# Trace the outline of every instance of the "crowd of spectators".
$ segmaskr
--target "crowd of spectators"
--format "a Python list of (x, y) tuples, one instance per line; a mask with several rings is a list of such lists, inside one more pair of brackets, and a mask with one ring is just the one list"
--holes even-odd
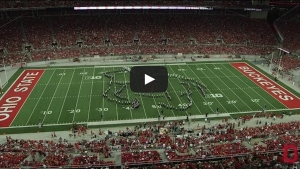
[[(236, 119), (234, 123), (229, 123), (227, 118), (220, 123), (209, 127), (204, 125), (198, 126), (192, 130), (189, 130), (183, 121), (151, 123), (145, 123), (138, 125), (133, 128), (127, 128), (116, 133), (110, 132), (103, 138), (104, 132), (100, 130), (94, 138), (95, 133), (91, 130), (91, 135), (94, 139), (89, 141), (84, 139), (81, 141), (70, 143), (65, 139), (63, 141), (60, 137), (57, 141), (35, 140), (15, 140), (8, 136), (6, 144), (0, 144), (0, 167), (5, 167), (12, 168), (24, 166), (30, 166), (34, 168), (41, 167), (58, 167), (68, 166), (77, 167), (106, 166), (117, 166), (123, 164), (128, 168), (133, 168), (137, 165), (154, 165), (158, 168), (168, 168), (172, 167), (179, 168), (205, 168), (209, 169), (214, 168), (238, 168), (251, 165), (254, 168), (275, 167), (284, 164), (282, 158), (282, 149), (284, 144), (300, 145), (300, 137), (298, 133), (300, 129), (300, 122), (296, 121), (277, 123), (261, 123), (257, 122), (258, 126), (250, 127), (246, 126), (247, 121), (253, 118), (261, 117), (268, 118), (274, 118), (275, 114), (271, 113), (258, 113), (253, 116), (246, 115), (240, 118)], [(121, 158), (120, 164), (116, 164), (116, 153), (120, 153)], [(79, 132), (78, 136), (85, 135), (89, 137), (88, 132)], [(278, 117), (284, 118), (281, 114)], [(257, 139), (252, 142), (251, 139)]]
[(299, 16), (300, 10), (300, 5), (298, 5), (278, 19), (274, 23), (283, 39), (283, 47), (290, 51), (295, 52), (300, 49), (300, 43), (298, 39), (300, 38), (300, 36), (298, 32), (300, 28), (300, 14)]
[(281, 67), (282, 68), (281, 70), (285, 72), (288, 71), (293, 70), (291, 71), (296, 70), (298, 70), (300, 67), (300, 59), (294, 56), (292, 56), (287, 54), (285, 55), (284, 55), (280, 58), (275, 58), (272, 60), (274, 64), (275, 64)]
[[(203, 15), (199, 16), (191, 15), (162, 15), (136, 15), (129, 14), (125, 15), (109, 15), (94, 17), (84, 15), (74, 16), (46, 16), (31, 18), (23, 18), (9, 23), (11, 20), (2, 19), (1, 22), (4, 26), (0, 28), (1, 35), (0, 44), (1, 48), (5, 47), (9, 54), (20, 52), (24, 53), (29, 52), (32, 60), (37, 61), (47, 58), (55, 59), (91, 55), (108, 55), (112, 54), (116, 55), (163, 54), (175, 53), (191, 54), (195, 53), (210, 54), (229, 54), (233, 55), (238, 54), (256, 54), (260, 55), (267, 54), (273, 51), (276, 41), (270, 28), (262, 21), (254, 20), (236, 15)], [(27, 50), (25, 50), (24, 45), (33, 45)], [(6, 62), (13, 63), (7, 57)], [(10, 58), (14, 61), (19, 59)]]

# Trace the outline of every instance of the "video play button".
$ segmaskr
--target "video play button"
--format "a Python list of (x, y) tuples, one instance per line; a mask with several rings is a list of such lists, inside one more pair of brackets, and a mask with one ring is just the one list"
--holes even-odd
[(146, 73), (144, 77), (145, 77), (145, 80), (144, 85), (146, 85), (151, 82), (155, 80), (155, 79), (150, 76), (149, 77)]
[(163, 66), (136, 66), (131, 68), (130, 73), (130, 87), (133, 92), (143, 93), (160, 92), (164, 92), (167, 90), (168, 86), (168, 74), (167, 69)]

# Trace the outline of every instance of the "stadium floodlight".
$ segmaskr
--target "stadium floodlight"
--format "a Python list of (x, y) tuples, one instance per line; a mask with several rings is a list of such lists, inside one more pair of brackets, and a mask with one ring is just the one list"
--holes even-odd
[(165, 10), (213, 10), (213, 8), (212, 7), (192, 6), (91, 6), (87, 7), (74, 7), (74, 10), (105, 10), (122, 9), (127, 9), (131, 10), (136, 9), (138, 10), (143, 9), (148, 9)]

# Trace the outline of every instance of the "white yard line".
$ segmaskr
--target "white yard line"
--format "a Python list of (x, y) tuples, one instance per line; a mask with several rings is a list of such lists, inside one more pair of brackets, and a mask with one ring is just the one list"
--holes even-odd
[[(116, 109), (117, 121), (118, 119), (118, 104), (116, 104)], [(115, 91), (113, 92), (116, 92), (116, 88), (115, 77), (114, 80), (114, 85)], [(105, 69), (105, 68), (106, 67), (102, 68)], [(104, 89), (103, 87), (103, 92), (104, 90)], [(104, 84), (102, 85), (104, 86)], [(113, 69), (114, 71), (114, 68)], [(104, 98), (103, 97), (103, 99), (104, 99)], [(103, 103), (104, 105), (104, 102)]]
[[(128, 97), (129, 101), (130, 100), (129, 96), (128, 87), (126, 83), (126, 89)], [(133, 119), (133, 116), (131, 108), (130, 107), (131, 119)], [(125, 74), (126, 72), (123, 73), (125, 81), (127, 81), (126, 78)]]
[[(215, 84), (214, 84), (214, 82), (210, 79), (208, 78), (212, 83), (213, 84), (215, 85), (214, 86), (218, 88), (219, 90), (223, 95), (224, 96), (229, 100), (229, 98), (221, 91), (223, 90), (220, 90), (218, 86)], [(206, 71), (201, 72), (206, 76), (208, 77), (205, 72)], [(222, 104), (217, 100), (217, 97), (216, 99), (220, 104), (223, 108), (224, 108)], [(234, 105), (234, 106), (240, 113), (240, 110)], [(225, 108), (224, 110), (226, 110)], [(198, 66), (197, 65), (197, 67), (198, 67)], [(208, 68), (208, 67), (207, 66), (207, 68)], [(208, 91), (209, 91), (209, 90), (208, 89)]]
[[(75, 115), (76, 117), (76, 112), (78, 104), (78, 103), (80, 96), (82, 85), (82, 81), (84, 80), (85, 74), (85, 73), (82, 74), (81, 84), (80, 82), (80, 84), (79, 91), (77, 96), (77, 100), (75, 106), (75, 107), (74, 111), (75, 109), (74, 113), (72, 123), (74, 123)], [(85, 72), (85, 68), (84, 68), (83, 72), (84, 72)]]
[[(193, 105), (195, 105), (199, 112), (202, 114), (196, 103), (193, 101)], [(175, 93), (181, 104), (182, 104), (182, 103), (179, 97), (176, 92)], [(171, 82), (169, 83), (174, 91), (175, 91), (175, 90)], [(171, 66), (169, 66), (173, 72), (174, 73), (176, 74), (174, 70), (173, 70)], [(180, 81), (178, 78), (177, 80), (180, 82)], [(182, 87), (185, 89), (183, 90), (187, 90), (184, 88), (186, 87)], [(187, 110), (186, 113), (188, 116)], [(187, 92), (188, 91), (186, 91), (186, 92)]]
[[(193, 103), (193, 105), (194, 103), (196, 107), (200, 113), (201, 114), (203, 114), (199, 108), (198, 107), (195, 101), (193, 100), (192, 99)], [(186, 76), (184, 77), (188, 77), (183, 70), (182, 73)], [(185, 91), (187, 92), (187, 91), (184, 85), (182, 85)], [(175, 73), (172, 67), (171, 68), (174, 73)], [(182, 68), (180, 66), (177, 67)], [(199, 93), (198, 91), (197, 93)], [(179, 80), (179, 79), (178, 78), (178, 80)]]
[(96, 66), (94, 67), (99, 68), (109, 67), (109, 68), (113, 67), (117, 67), (120, 68), (118, 67), (131, 66), (129, 67), (138, 66), (159, 66), (174, 65), (186, 65), (186, 63), (180, 63), (176, 64), (130, 64), (132, 65), (128, 64), (113, 65), (106, 65), (100, 66), (102, 65)]
[[(274, 104), (272, 104), (269, 102), (267, 102), (269, 101), (262, 96), (255, 90), (252, 88), (251, 87), (251, 86), (246, 83), (241, 79), (240, 80), (239, 76), (236, 76), (236, 78), (237, 78), (247, 86), (249, 86), (249, 88), (262, 98), (262, 100), (266, 101), (269, 105), (270, 106), (271, 106), (276, 109), (275, 105), (274, 107), (273, 105)], [(234, 74), (230, 69), (223, 65), (223, 67), (233, 74)], [(263, 105), (260, 105), (256, 102), (260, 107), (263, 107)], [(257, 99), (255, 98), (250, 98), (253, 99)]]
[[(61, 114), (63, 110), (63, 108), (65, 104), (66, 99), (68, 94), (71, 83), (68, 85), (68, 87), (67, 92), (66, 92), (64, 100), (62, 105), (58, 119), (57, 120), (57, 124), (59, 122)], [(71, 82), (73, 80), (74, 72), (75, 74), (75, 70), (74, 68), (73, 73), (70, 80)]]
[[(227, 77), (230, 81), (236, 85), (234, 86), (238, 86), (236, 87), (240, 88), (241, 91), (247, 95), (250, 99), (251, 101), (252, 98), (248, 93), (241, 89), (239, 85), (238, 85), (234, 82), (232, 80), (232, 79)], [(225, 75), (223, 71), (220, 71), (221, 73)], [(257, 102), (255, 103), (260, 107), (261, 107)], [(247, 106), (248, 104), (247, 104), (242, 100)], [(251, 109), (253, 110), (252, 107)], [(223, 81), (222, 80), (222, 82), (223, 82)], [(231, 91), (232, 91), (232, 90), (231, 89)], [(236, 94), (235, 93), (235, 95), (236, 95)], [(248, 106), (248, 107), (249, 107), (250, 106)]]
[[(96, 79), (92, 79), (92, 83), (91, 87), (90, 96), (89, 104), (88, 113), (87, 121), (88, 123), (89, 119), (90, 115), (89, 117), (91, 105), (92, 95), (94, 80)], [(95, 66), (93, 69), (93, 77), (95, 73)]]
[[(217, 99), (219, 98), (215, 98), (215, 99), (221, 106), (226, 113), (228, 113), (227, 108), (226, 110), (222, 103)], [(187, 65), (188, 67), (200, 81), (202, 81), (200, 76), (199, 78), (197, 75), (189, 65)], [(211, 94), (212, 94), (211, 90), (216, 90), (214, 89), (207, 89), (207, 91)], [(204, 71), (201, 72), (207, 77), (205, 78), (207, 78), (212, 82), (208, 76), (204, 73)], [(212, 111), (212, 112), (216, 112), (216, 110), (214, 110), (210, 107), (212, 106), (206, 105), (209, 106)], [(218, 91), (222, 89), (217, 88)], [(198, 68), (197, 64), (196, 67)], [(205, 100), (205, 97), (204, 98)]]
[(143, 109), (145, 114), (145, 117), (148, 118), (146, 112), (144, 105), (144, 103), (142, 97), (140, 95), (140, 97), (142, 104)]
[[(193, 105), (195, 105), (199, 112), (202, 114), (200, 109), (198, 107), (195, 101), (193, 101)], [(170, 66), (168, 66), (172, 69), (173, 73), (175, 73), (176, 74), (172, 67)], [(184, 90), (187, 92), (186, 88), (183, 86)], [(187, 77), (185, 73), (183, 71), (183, 74)], [(178, 98), (179, 100), (178, 94), (177, 96), (177, 92), (176, 95)], [(180, 81), (178, 78), (177, 80), (180, 82)], [(174, 90), (173, 86), (172, 87)], [(171, 85), (172, 85), (172, 84), (171, 83)], [(186, 112), (187, 114), (187, 111)]]
[[(56, 87), (55, 91), (52, 96), (51, 100), (46, 111), (47, 112), (48, 112), (53, 100), (59, 86), (59, 83)], [(46, 120), (47, 113), (45, 113), (42, 123), (44, 123), (45, 118)], [(59, 81), (60, 82), (62, 80), (63, 76), (64, 75), (62, 75)], [(64, 69), (64, 71), (63, 74), (65, 71)]]
[[(101, 112), (103, 120), (104, 118), (104, 103), (105, 97), (104, 99), (103, 95), (102, 96), (103, 100), (102, 98), (102, 112)], [(105, 89), (104, 84), (105, 86), (104, 79), (104, 75), (102, 79), (103, 92), (104, 93)], [(105, 68), (103, 68), (103, 72), (105, 72)], [(96, 65), (95, 68), (97, 68)], [(101, 117), (101, 115), (100, 116), (98, 117)], [(102, 120), (101, 118), (100, 121)]]
[[(46, 89), (54, 74), (56, 70), (54, 70), (46, 85), (43, 90), (42, 93), (41, 93), (39, 98), (38, 99), (38, 100), (35, 105), (34, 109), (32, 110), (30, 115), (26, 123), (27, 126), (30, 119), (35, 111), (35, 110), (37, 107), (37, 106), (39, 103), (43, 95), (46, 90)], [(41, 76), (40, 78), (42, 78)]]
[[(164, 93), (165, 98), (169, 105), (170, 105), (170, 104), (166, 95)], [(174, 118), (175, 116), (174, 110), (171, 110), (173, 114)]]
[[(196, 77), (202, 82), (203, 81), (199, 78), (201, 77), (198, 77), (196, 73), (191, 69), (189, 65), (187, 65), (187, 66), (195, 76)], [(202, 97), (203, 97), (203, 98), (205, 101), (206, 102), (208, 101), (205, 99), (205, 95), (204, 97), (200, 94), (198, 90), (196, 90), (197, 93)], [(218, 102), (220, 103), (220, 104), (223, 108), (226, 113), (227, 111), (218, 100), (215, 98), (217, 101)], [(213, 112), (217, 111), (215, 110), (213, 110), (211, 106), (208, 105), (206, 106), (210, 106), (209, 107), (212, 111)], [(179, 67), (181, 68), (180, 65)], [(210, 90), (209, 92), (211, 93)]]
[[(233, 92), (234, 91), (230, 89), (235, 96), (238, 98), (239, 98), (239, 100), (243, 102), (245, 106), (246, 105), (249, 109), (249, 110), (253, 110), (253, 109), (249, 107), (249, 105), (244, 102), (243, 99), (242, 99), (234, 92)], [(219, 79), (225, 86), (229, 88), (229, 87), (223, 80)], [(209, 67), (205, 65), (209, 71), (211, 71), (215, 76), (216, 74), (210, 69), (209, 68)], [(228, 100), (229, 102), (230, 99), (226, 97), (228, 96), (224, 95)], [(233, 105), (237, 108), (234, 103)], [(238, 110), (240, 111), (239, 108)]]
[(159, 112), (158, 106), (154, 97), (153, 95), (153, 100), (156, 106), (157, 111), (158, 111), (159, 116), (160, 114), (160, 110)]
[[(146, 119), (147, 117), (148, 119), (146, 111), (143, 100), (142, 96), (140, 94), (140, 97), (144, 111)], [(129, 85), (130, 85), (130, 84), (129, 83)]]

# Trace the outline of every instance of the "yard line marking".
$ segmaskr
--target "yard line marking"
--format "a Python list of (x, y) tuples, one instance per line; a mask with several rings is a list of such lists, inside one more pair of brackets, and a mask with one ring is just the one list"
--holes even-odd
[(145, 116), (147, 119), (147, 115), (145, 109), (143, 100), (140, 94), (140, 97), (142, 104), (145, 115)]
[[(170, 106), (170, 104), (166, 95), (164, 93), (164, 96), (168, 103)], [(174, 110), (171, 110), (173, 114), (174, 118), (175, 117)]]
[[(58, 123), (60, 119), (61, 114), (63, 110), (64, 105), (67, 97), (67, 93), (68, 94), (71, 83), (70, 83), (68, 87), (67, 91), (64, 98), (63, 105), (62, 105), (58, 119), (56, 123), (58, 124)], [(73, 73), (70, 80), (71, 82), (73, 79), (73, 77), (75, 73), (75, 69), (74, 68)]]
[[(221, 91), (223, 90), (220, 90), (218, 86), (210, 79), (209, 79), (215, 87), (217, 87), (219, 90), (223, 95), (224, 96), (229, 100), (229, 98)], [(240, 111), (235, 105), (234, 106), (238, 111)], [(217, 100), (217, 97), (216, 100), (220, 103), (223, 108), (224, 108), (222, 104)], [(202, 73), (206, 76), (207, 76), (205, 72)], [(208, 91), (210, 92), (209, 88)], [(198, 67), (197, 64), (196, 66)], [(210, 70), (208, 67), (207, 68)], [(225, 110), (226, 110), (226, 109), (225, 108)]]
[[(226, 113), (228, 113), (227, 109), (222, 105), (224, 104), (221, 104), (219, 100), (217, 99), (219, 98), (215, 98), (215, 99), (220, 105)], [(199, 76), (192, 70), (193, 69), (189, 67), (191, 66), (187, 65), (189, 68), (195, 75), (198, 79), (202, 81), (200, 78), (201, 77), (197, 77)], [(211, 89), (207, 89), (207, 91), (211, 94), (212, 94)], [(214, 110), (210, 107), (212, 106), (207, 105), (212, 109), (212, 112), (215, 112), (217, 110)], [(212, 89), (214, 90), (216, 90), (220, 91), (220, 90), (217, 86), (217, 89)], [(208, 77), (203, 71), (202, 73), (207, 77)], [(214, 84), (212, 81), (213, 80), (208, 79), (213, 83)], [(195, 66), (198, 68), (199, 68), (196, 64)]]
[[(92, 92), (93, 88), (94, 80), (92, 80), (91, 90), (90, 95), (89, 105), (88, 112), (88, 116), (87, 121), (89, 121), (89, 117), (91, 104)], [(93, 77), (95, 73), (95, 66), (93, 69)]]
[[(126, 83), (125, 86), (126, 84), (126, 89), (128, 97), (128, 98), (130, 101), (128, 89), (128, 85)], [(123, 73), (125, 81), (127, 81), (126, 78), (125, 74), (127, 73), (125, 72)], [(132, 111), (130, 108), (131, 118), (132, 119), (133, 118)]]
[[(195, 76), (196, 77), (201, 81), (202, 81), (197, 75), (190, 67), (188, 64), (187, 66)], [(217, 99), (218, 98), (215, 98), (220, 104), (224, 109), (226, 111), (227, 113), (227, 111)], [(212, 111), (213, 112), (215, 112), (215, 110), (213, 110), (211, 106), (208, 105)], [(198, 90), (195, 90), (198, 94), (202, 97)], [(205, 98), (205, 97), (202, 98), (205, 100), (206, 103), (207, 101)], [(210, 91), (209, 90), (209, 92), (210, 92)], [(201, 114), (202, 114), (202, 113), (201, 112)]]
[(159, 66), (174, 65), (186, 65), (186, 63), (170, 64), (156, 64), (153, 63), (149, 64), (131, 64), (133, 65), (128, 64), (112, 65), (101, 65), (103, 66), (99, 65), (95, 66), (97, 68), (102, 68), (106, 67), (110, 68), (113, 67), (117, 67), (132, 66), (130, 67), (135, 66)]
[[(118, 107), (116, 103), (116, 109), (117, 121), (118, 119)], [(114, 80), (114, 86), (116, 84), (115, 81), (115, 77)], [(114, 87), (115, 89), (115, 93), (116, 91), (116, 86)], [(102, 68), (105, 69), (105, 68), (106, 67)], [(104, 88), (103, 91), (104, 93)], [(104, 97), (103, 100), (104, 102)], [(114, 71), (114, 68), (113, 69)], [(103, 109), (102, 108), (102, 110), (103, 110)]]
[(75, 69), (73, 70), (77, 69), (90, 68), (94, 67), (95, 66), (86, 67), (82, 67), (76, 66), (78, 67), (64, 68), (54, 68), (56, 67), (49, 68), (45, 68), (45, 70), (59, 70), (64, 69), (66, 70)]
[[(196, 103), (193, 101), (193, 103), (196, 107), (200, 113), (201, 113), (201, 112), (198, 107)], [(176, 92), (175, 93), (181, 104), (182, 104), (182, 102)], [(173, 90), (175, 91), (175, 90), (171, 82), (170, 83), (170, 84)], [(174, 73), (176, 74), (174, 70), (173, 70), (171, 66), (169, 66), (173, 72)], [(184, 88), (186, 87), (183, 87), (186, 92), (188, 91)], [(185, 113), (186, 113), (188, 116), (187, 109)], [(178, 78), (176, 79), (180, 82)]]
[[(85, 77), (85, 74), (82, 74), (81, 85), (80, 83), (79, 91), (77, 96), (77, 100), (75, 105), (75, 109), (73, 110), (77, 110), (77, 109), (79, 98), (81, 91), (83, 78)], [(74, 123), (74, 118), (75, 120), (76, 113), (74, 112), (72, 123)], [(85, 72), (85, 68), (84, 68), (83, 72)]]
[[(255, 90), (246, 83), (241, 79), (237, 76), (237, 78), (241, 81), (246, 85), (250, 87), (249, 88), (257, 94), (264, 100), (268, 103), (269, 103), (269, 105), (276, 109), (277, 108), (266, 99), (262, 96)], [(233, 74), (235, 73), (230, 70), (230, 69), (225, 66), (223, 66), (223, 67)], [(260, 107), (264, 107), (262, 106), (261, 106), (257, 103)], [(243, 77), (245, 77), (244, 75)], [(258, 88), (260, 88), (259, 86)]]
[[(195, 103), (193, 99), (192, 98), (193, 105), (194, 103), (196, 107), (201, 114), (203, 114), (198, 107), (196, 103), (196, 101)], [(184, 85), (182, 85), (185, 91), (187, 92), (187, 91)], [(186, 72), (182, 71), (187, 78), (188, 76), (184, 73)], [(171, 68), (174, 73), (175, 73), (172, 67)], [(182, 68), (180, 66), (177, 67)], [(179, 79), (178, 80), (180, 83)]]
[[(250, 109), (248, 110), (253, 110), (253, 109), (249, 107), (249, 105), (244, 102), (243, 99), (242, 99), (234, 92), (232, 91), (234, 90), (231, 90), (236, 97), (237, 95), (237, 99), (238, 98)], [(219, 79), (224, 85), (225, 83), (225, 87), (226, 85), (229, 89), (229, 87), (223, 80)], [(215, 76), (216, 74), (210, 69), (209, 68), (209, 67), (205, 65)], [(229, 98), (226, 99), (231, 100)], [(234, 103), (233, 105), (236, 107)], [(226, 94), (225, 97), (227, 97)], [(238, 110), (240, 111), (239, 108)]]
[[(52, 97), (48, 106), (47, 111), (49, 111), (49, 109), (52, 103), (54, 97), (56, 93), (59, 86), (59, 83), (56, 87), (55, 91)], [(45, 113), (45, 115), (42, 122), (43, 124), (45, 119), (46, 119), (47, 113)], [(63, 76), (61, 76), (59, 82), (62, 80)], [(64, 71), (65, 73), (65, 70)]]
[[(240, 86), (233, 82), (231, 78), (228, 78), (231, 82), (235, 84), (238, 88), (250, 98), (251, 101), (252, 97), (246, 92), (241, 88), (240, 87)], [(221, 73), (225, 75), (223, 71), (220, 71)], [(255, 103), (260, 107), (261, 107), (257, 102)], [(247, 104), (242, 100), (247, 106), (249, 104)], [(237, 96), (236, 93), (235, 95)], [(248, 107), (250, 108), (249, 105)], [(253, 110), (252, 107), (251, 109)], [(239, 96), (238, 98), (240, 98)], [(226, 84), (226, 86), (227, 86), (227, 85)], [(231, 91), (232, 91), (232, 90), (231, 89)]]
[[(34, 109), (32, 110), (30, 115), (26, 123), (27, 126), (30, 119), (35, 111), (35, 110), (43, 95), (47, 87), (47, 85), (46, 85), (43, 90), (39, 98), (38, 99), (38, 100), (35, 105)], [(51, 80), (56, 70), (54, 70), (52, 74), (47, 83), (49, 83)]]
[[(238, 77), (236, 76), (217, 76), (215, 77), (199, 77), (200, 79), (209, 78), (223, 78)], [(50, 83), (47, 85), (57, 85), (58, 83)], [(82, 82), (76, 82), (71, 82), (71, 84), (77, 84)], [(83, 85), (85, 83), (93, 83), (90, 81), (86, 81), (88, 82), (83, 82), (82, 81)], [(39, 84), (36, 85), (46, 85), (48, 84), (46, 83), (43, 83)], [(96, 83), (102, 83), (102, 81), (95, 81), (97, 82), (93, 82)], [(67, 84), (67, 85), (70, 83), (59, 83), (61, 84)], [(109, 80), (104, 80), (105, 82), (109, 82)], [(240, 77), (244, 77), (244, 75), (240, 75), (242, 76), (238, 76)]]

